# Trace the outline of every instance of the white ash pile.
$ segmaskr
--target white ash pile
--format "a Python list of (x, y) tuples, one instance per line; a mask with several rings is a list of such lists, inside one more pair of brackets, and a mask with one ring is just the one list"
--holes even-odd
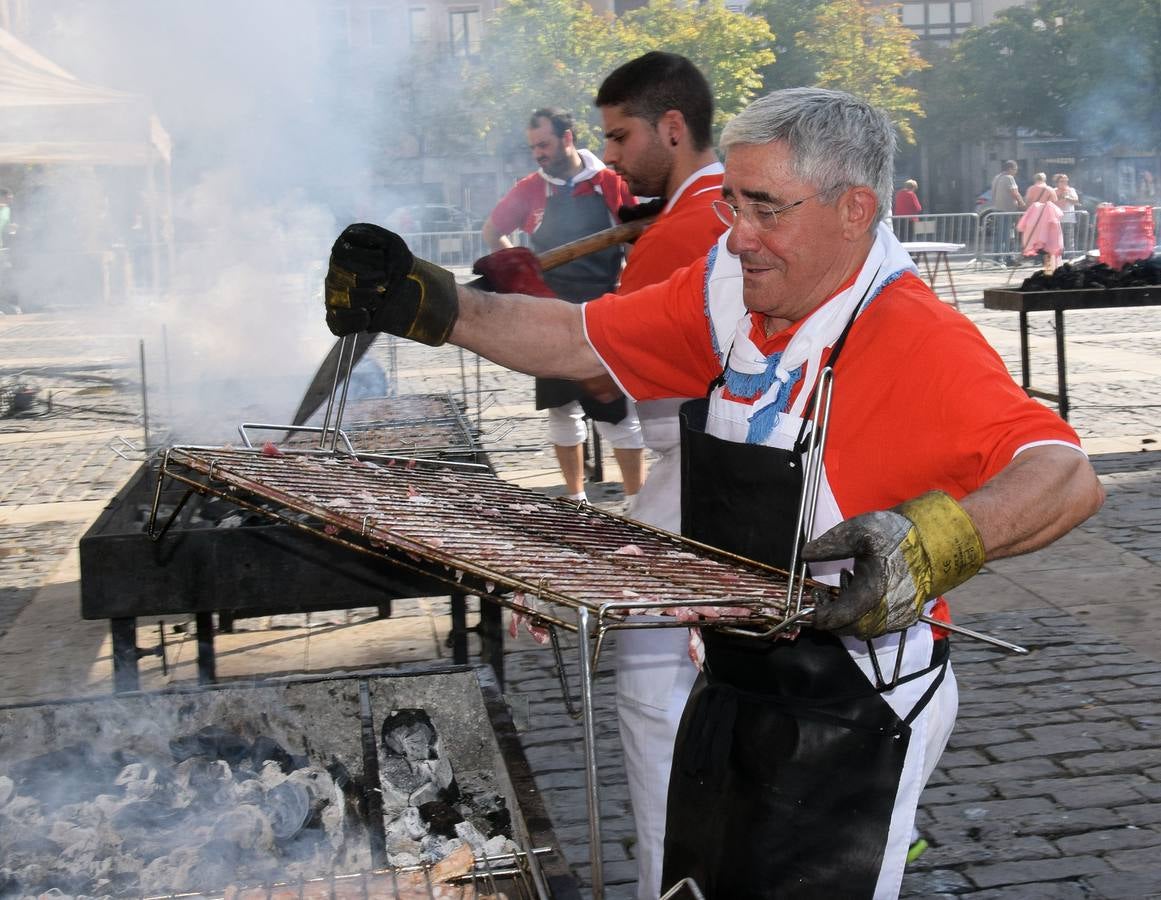
[(337, 761), (326, 768), (288, 752), (274, 740), (261, 736), (251, 742), (226, 729), (212, 726), (169, 741), (170, 758), (119, 751), (104, 754), (84, 745), (69, 746), (12, 764), (0, 780), (0, 896), (34, 896), (51, 891), (67, 895), (124, 896), (219, 889), (231, 883), (258, 883), (363, 870), (371, 865), (365, 841), (346, 839), (359, 797), (345, 769)]
[(490, 773), (454, 773), (429, 715), (423, 709), (397, 709), (383, 720), (379, 750), (380, 783), (388, 860), (392, 866), (401, 867), (444, 860), (466, 845), (477, 856), (496, 857), (517, 851), (511, 836), (511, 817), (503, 799), (493, 785)]

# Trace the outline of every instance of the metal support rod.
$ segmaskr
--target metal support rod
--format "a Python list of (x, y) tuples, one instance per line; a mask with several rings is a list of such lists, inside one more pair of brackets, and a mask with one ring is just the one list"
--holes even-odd
[(589, 815), (589, 825), (591, 888), (593, 900), (601, 900), (604, 896), (602, 852), (595, 729), (593, 718), (593, 681), (589, 655), (590, 625), (590, 611), (583, 607), (578, 610), (577, 631), (583, 713), (583, 738), (585, 758), (586, 792)]
[(143, 450), (147, 456), (149, 452), (149, 428), (148, 405), (144, 340), (140, 338), (139, 346), (143, 419)]
[(951, 623), (933, 618), (927, 615), (920, 615), (918, 620), (939, 628), (987, 643), (1021, 655), (1029, 653), (1028, 649), (1019, 645)]
[(335, 397), (337, 393), (339, 380), (342, 369), (342, 359), (349, 344), (354, 342), (354, 337), (346, 334), (340, 341), (338, 358), (335, 367), (334, 376), (320, 433), (319, 449), (326, 449), (326, 434), (331, 418)]
[(354, 367), (356, 354), (356, 342), (353, 338), (349, 342), (349, 352), (345, 374), (342, 380), (341, 391), (334, 426), (335, 432), (331, 444), (331, 453), (337, 452), (338, 434), (341, 427), (346, 404), (351, 375)]

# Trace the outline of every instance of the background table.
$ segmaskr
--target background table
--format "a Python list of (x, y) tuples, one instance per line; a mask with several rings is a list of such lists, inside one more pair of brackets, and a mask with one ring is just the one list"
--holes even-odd
[[(1029, 292), (994, 289), (984, 289), (984, 306), (988, 309), (1017, 311), (1019, 316), (1022, 386), (1029, 395), (1057, 403), (1061, 417), (1067, 422), (1069, 414), (1066, 371), (1064, 311), (1080, 309), (1118, 308), (1161, 305), (1161, 286), (1134, 287), (1106, 289), (1102, 288)], [(1058, 388), (1055, 394), (1031, 387), (1028, 330), (1028, 313), (1053, 311), (1055, 318), (1057, 373)]]
[(949, 252), (956, 252), (963, 249), (966, 245), (957, 243), (931, 242), (905, 242), (901, 244), (917, 263), (922, 263), (926, 274), (926, 279), (933, 292), (936, 288), (935, 284), (941, 265), (946, 275), (951, 293), (953, 305), (958, 309), (958, 302), (948, 258)]

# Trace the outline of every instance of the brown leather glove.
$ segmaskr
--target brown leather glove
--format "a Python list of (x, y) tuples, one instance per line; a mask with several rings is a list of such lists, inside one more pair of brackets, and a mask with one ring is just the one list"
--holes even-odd
[(978, 571), (985, 561), (984, 545), (974, 523), (958, 503), (945, 492), (932, 491), (892, 509), (867, 513), (844, 521), (803, 547), (802, 558), (807, 562), (855, 558), (853, 575), (845, 573), (841, 589), (836, 598), (820, 598), (813, 617), (813, 627), (864, 639), (907, 628), (916, 621), (927, 601), (966, 581)]
[(434, 346), (445, 342), (455, 324), (459, 310), (455, 279), (451, 272), (413, 255), (401, 237), (374, 224), (354, 224), (347, 227), (333, 245), (325, 285), (326, 321), (333, 334), (341, 336), (362, 331), (388, 332)]

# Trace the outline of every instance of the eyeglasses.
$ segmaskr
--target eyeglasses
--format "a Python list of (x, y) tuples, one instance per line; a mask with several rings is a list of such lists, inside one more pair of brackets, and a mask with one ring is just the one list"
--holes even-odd
[(780, 207), (763, 202), (753, 202), (737, 206), (723, 199), (717, 199), (710, 203), (719, 220), (729, 227), (733, 227), (739, 218), (748, 218), (751, 224), (761, 230), (772, 230), (777, 224), (779, 215), (801, 205), (814, 198), (827, 193), (827, 189)]

